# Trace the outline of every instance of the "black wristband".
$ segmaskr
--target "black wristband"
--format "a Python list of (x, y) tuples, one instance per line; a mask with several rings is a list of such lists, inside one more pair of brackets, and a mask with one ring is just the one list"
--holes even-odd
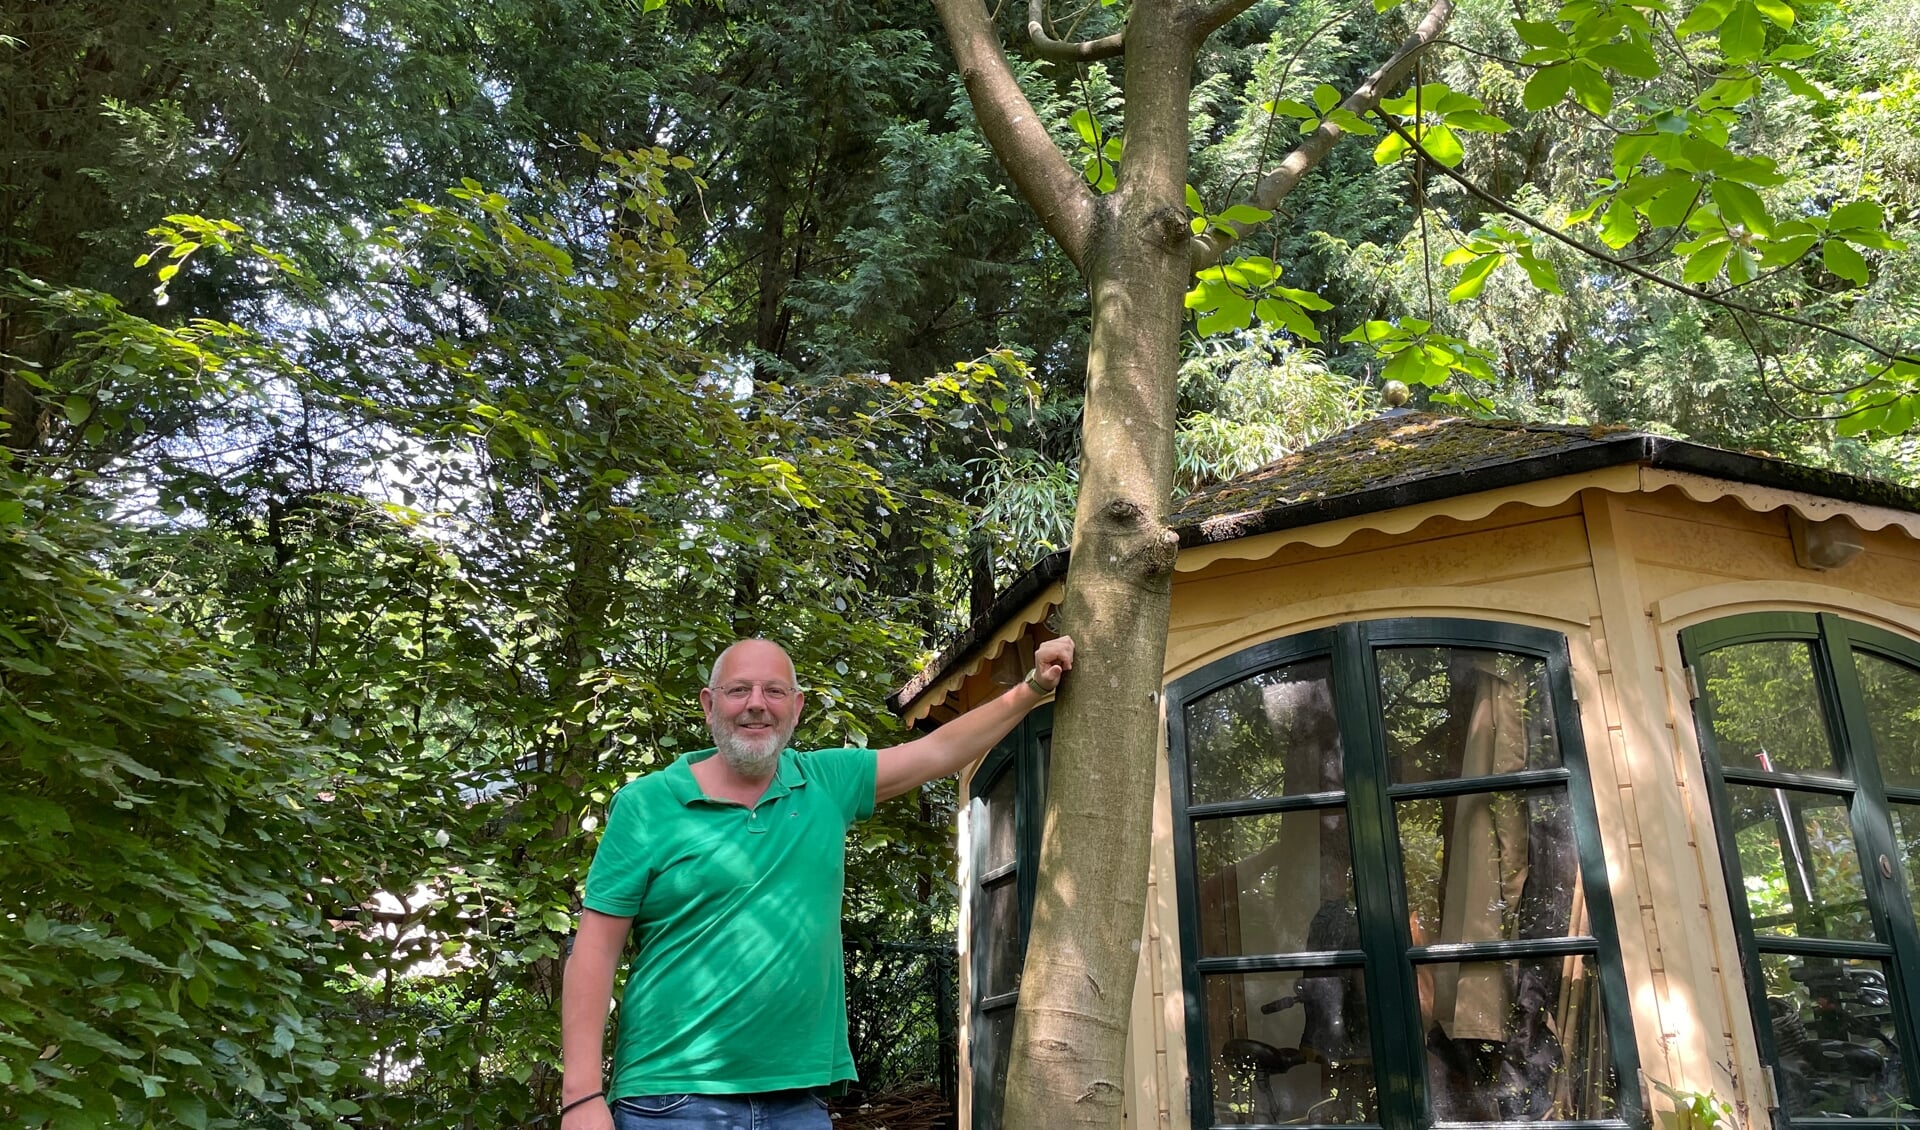
[(595, 1099), (604, 1098), (605, 1091), (596, 1091), (565, 1104), (558, 1113), (563, 1118), (570, 1111)]

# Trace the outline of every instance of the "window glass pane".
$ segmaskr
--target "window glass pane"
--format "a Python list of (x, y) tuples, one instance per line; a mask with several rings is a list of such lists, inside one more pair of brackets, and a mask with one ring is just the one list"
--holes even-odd
[(1592, 954), (1489, 962), (1445, 963), (1416, 966), (1427, 1063), (1428, 1097), (1434, 1119), (1442, 1121), (1526, 1121), (1591, 1119), (1617, 1117), (1618, 1082), (1606, 1033), (1596, 961)]
[(1203, 980), (1214, 1097), (1214, 1124), (1225, 1126), (1283, 1122), (1364, 1123), (1376, 1121), (1375, 1089), (1363, 974), (1357, 967), (1319, 970), (1211, 975)]
[(1199, 888), (1201, 951), (1204, 956), (1287, 953), (1359, 948), (1346, 813), (1340, 807), (1253, 816), (1209, 819), (1195, 822), (1195, 865)]
[(1572, 810), (1564, 788), (1476, 793), (1452, 798), (1403, 801), (1395, 804), (1413, 940), (1416, 945), (1554, 937), (1589, 933), (1582, 904)]
[(1390, 780), (1395, 783), (1459, 778), (1555, 767), (1562, 763), (1552, 718), (1545, 662), (1537, 658), (1481, 649), (1436, 647), (1380, 650), (1377, 654)]
[(1315, 659), (1263, 672), (1195, 700), (1184, 708), (1192, 799), (1196, 803), (1333, 791), (1341, 788), (1342, 770), (1339, 738), (1326, 659)]
[(1017, 900), (1018, 883), (1011, 874), (983, 888), (979, 907), (980, 919), (975, 928), (976, 944), (980, 945), (984, 961), (974, 967), (982, 970), (982, 984), (976, 988), (975, 999), (1011, 991), (1017, 988), (1021, 974), (1022, 952), (1020, 945)]
[(1920, 787), (1920, 673), (1907, 666), (1870, 653), (1855, 651), (1855, 660), (1880, 769), (1886, 784), (1895, 787)]
[(1002, 1126), (1001, 1109), (1003, 1104), (1015, 1015), (1014, 1005), (1008, 1004), (995, 1009), (975, 1011), (972, 1027), (972, 1045), (969, 1053), (975, 1084), (972, 1095), (972, 1124), (975, 1130), (998, 1130)]
[(1721, 648), (1698, 659), (1696, 671), (1702, 692), (1711, 704), (1713, 743), (1725, 767), (1838, 776), (1838, 770), (1824, 724), (1825, 710), (1816, 686), (1808, 644), (1797, 641), (1765, 641)]
[(1888, 988), (1887, 970), (1882, 962), (1763, 954), (1760, 959), (1767, 997), (1767, 1009), (1779, 1058), (1779, 1087), (1784, 1108), (1792, 1115), (1842, 1115), (1858, 1117), (1898, 1117), (1909, 1099), (1901, 1079), (1901, 1057)]
[(1018, 774), (1010, 769), (1003, 772), (986, 795), (981, 816), (983, 843), (981, 866), (982, 873), (988, 873), (1013, 862), (1016, 854), (1016, 828), (1015, 817)]
[(1731, 820), (1748, 909), (1756, 934), (1870, 940), (1876, 937), (1868, 910), (1845, 797), (1800, 791), (1730, 784)]
[(1905, 804), (1891, 804), (1890, 808), (1898, 852), (1905, 865), (1908, 899), (1913, 900), (1920, 895), (1920, 806)]

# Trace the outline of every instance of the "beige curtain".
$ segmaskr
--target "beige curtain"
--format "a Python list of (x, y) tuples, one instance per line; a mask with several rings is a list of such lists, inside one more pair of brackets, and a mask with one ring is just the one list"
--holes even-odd
[[(1528, 812), (1522, 795), (1481, 793), (1456, 798), (1447, 848), (1441, 924), (1437, 943), (1495, 940), (1505, 936), (1508, 917), (1518, 906), (1528, 871)], [(1460, 775), (1466, 777), (1522, 771), (1526, 766), (1526, 738), (1519, 708), (1522, 688), (1500, 676), (1494, 655), (1482, 654), (1470, 659), (1473, 694)], [(1455, 1040), (1505, 1041), (1511, 1003), (1504, 963), (1449, 964), (1433, 967), (1434, 1019)]]

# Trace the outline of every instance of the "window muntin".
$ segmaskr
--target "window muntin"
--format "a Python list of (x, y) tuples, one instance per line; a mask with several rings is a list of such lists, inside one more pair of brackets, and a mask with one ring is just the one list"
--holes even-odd
[(1680, 642), (1697, 694), (1695, 710), (1753, 1017), (1785, 1121), (1846, 1118), (1856, 1126), (1915, 1122), (1916, 1066), (1904, 1051), (1914, 1039), (1916, 961), (1920, 955), (1910, 898), (1919, 885), (1920, 795), (1914, 744), (1920, 724), (1920, 645), (1831, 615), (1773, 613), (1731, 618), (1684, 631)]
[(1182, 919), (1187, 959), (1195, 1127), (1358, 1123), (1413, 1127), (1438, 1121), (1635, 1122), (1639, 1097), (1619, 1086), (1637, 1070), (1562, 639), (1549, 633), (1461, 621), (1388, 621), (1349, 625), (1257, 647), (1176, 682), (1169, 695)]

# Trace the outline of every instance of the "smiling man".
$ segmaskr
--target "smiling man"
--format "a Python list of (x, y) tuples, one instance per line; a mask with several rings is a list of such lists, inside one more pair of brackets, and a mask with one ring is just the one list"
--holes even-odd
[[(1036, 648), (1035, 665), (1021, 684), (922, 738), (884, 750), (836, 749), (796, 752), (787, 746), (804, 706), (793, 665), (782, 648), (764, 639), (739, 640), (721, 653), (699, 698), (715, 745), (628, 784), (616, 794), (586, 884), (581, 919), (565, 974), (562, 1004), (563, 1130), (829, 1130), (825, 1089), (855, 1077), (847, 1037), (840, 922), (846, 829), (882, 801), (949, 774), (982, 756), (1053, 691), (1073, 664), (1073, 642), (1062, 636)], [(602, 1040), (615, 973), (630, 934), (635, 946), (619, 1009), (612, 1079), (602, 1077)]]

